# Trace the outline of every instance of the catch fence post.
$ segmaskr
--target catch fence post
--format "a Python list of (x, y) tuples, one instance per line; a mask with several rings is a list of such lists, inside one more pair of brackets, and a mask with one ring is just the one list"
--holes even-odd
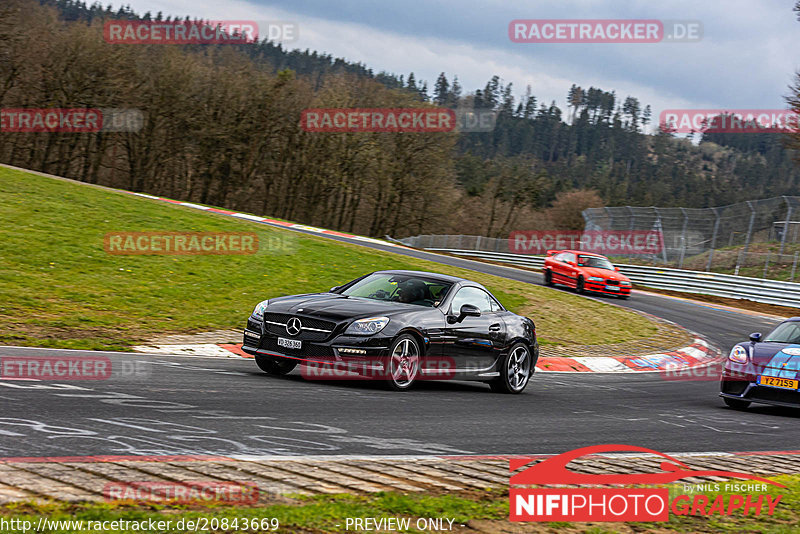
[(762, 278), (766, 279), (767, 277), (768, 268), (770, 259), (770, 252), (767, 252), (767, 254), (764, 269)]
[(636, 216), (631, 206), (627, 206), (628, 211), (630, 215), (629, 224), (629, 230), (631, 231), (635, 230), (636, 218)]
[(709, 272), (711, 268), (719, 227), (720, 221), (720, 216), (716, 208), (712, 208), (716, 218), (713, 231), (710, 250), (709, 251), (709, 256), (706, 268), (706, 271)]
[(735, 274), (738, 275), (740, 267), (743, 262), (746, 264), (746, 260), (750, 243), (751, 241), (753, 227), (754, 225), (756, 212), (753, 206), (752, 201), (745, 201), (751, 211), (751, 215), (749, 223), (748, 230), (746, 238), (745, 245), (739, 257), (735, 271)]
[(793, 264), (790, 281), (793, 282), (795, 277), (798, 261), (798, 257), (800, 254), (800, 252), (795, 252)]
[(782, 196), (787, 205), (787, 216), (784, 224), (779, 254), (783, 254), (785, 246), (787, 235), (789, 231), (789, 226), (792, 217), (793, 207), (786, 196)]
[(682, 230), (681, 241), (681, 250), (678, 268), (682, 270), (686, 251), (686, 247), (687, 231), (689, 219), (685, 208), (680, 208), (682, 213), (684, 217), (684, 222)]

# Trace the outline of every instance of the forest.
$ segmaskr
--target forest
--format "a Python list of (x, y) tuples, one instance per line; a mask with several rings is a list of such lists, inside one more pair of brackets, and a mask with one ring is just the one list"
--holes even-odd
[[(696, 144), (653, 122), (659, 115), (635, 97), (600, 88), (572, 85), (566, 93), (564, 110), (552, 102), (540, 102), (531, 86), (518, 95), (513, 83), (492, 75), (483, 88), (463, 89), (456, 75), (442, 72), (432, 84), (409, 75), (381, 72), (316, 51), (290, 50), (269, 41), (237, 45), (119, 45), (103, 41), (103, 22), (110, 19), (169, 20), (168, 16), (68, 0), (4, 0), (0, 8), (0, 108), (115, 108), (140, 110), (145, 118), (138, 132), (32, 133), (0, 131), (0, 162), (89, 182), (239, 210), (372, 236), (461, 233), (505, 238), (512, 230), (582, 229), (581, 210), (589, 207), (622, 205), (708, 207), (800, 191), (800, 168), (797, 164), (798, 138), (779, 134), (704, 134)], [(428, 107), (494, 109), (498, 118), (492, 132), (404, 133), (325, 133), (304, 131), (298, 122), (304, 108)], [(800, 79), (786, 101), (800, 113)]]

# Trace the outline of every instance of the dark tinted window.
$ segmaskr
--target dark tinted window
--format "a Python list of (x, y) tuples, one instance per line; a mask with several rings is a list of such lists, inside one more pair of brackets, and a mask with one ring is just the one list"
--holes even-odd
[(340, 293), (352, 297), (364, 298), (376, 300), (391, 301), (430, 307), (438, 305), (452, 285), (441, 281), (410, 275), (379, 273), (373, 273)]

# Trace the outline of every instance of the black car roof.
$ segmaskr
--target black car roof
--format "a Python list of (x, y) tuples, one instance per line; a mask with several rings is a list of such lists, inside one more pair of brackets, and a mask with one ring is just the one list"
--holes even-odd
[(395, 274), (412, 275), (425, 277), (453, 283), (464, 281), (470, 281), (463, 278), (442, 274), (422, 271), (402, 270), (384, 270), (382, 271), (376, 271), (376, 273)]

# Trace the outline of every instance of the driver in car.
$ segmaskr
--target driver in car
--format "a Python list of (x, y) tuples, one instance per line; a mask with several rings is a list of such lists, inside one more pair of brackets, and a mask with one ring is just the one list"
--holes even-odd
[(397, 296), (395, 297), (396, 301), (403, 303), (414, 303), (419, 301), (423, 301), (425, 296), (424, 285), (421, 281), (415, 280), (408, 280), (398, 286)]

